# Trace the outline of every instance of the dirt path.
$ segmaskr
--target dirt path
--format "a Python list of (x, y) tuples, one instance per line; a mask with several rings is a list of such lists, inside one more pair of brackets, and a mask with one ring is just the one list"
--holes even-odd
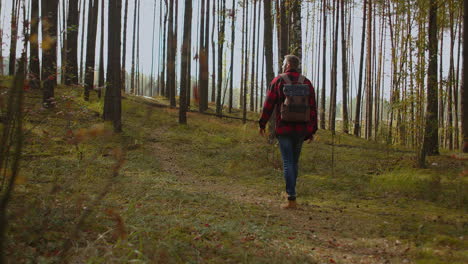
[(242, 204), (249, 204), (257, 206), (263, 210), (263, 217), (282, 220), (288, 226), (297, 230), (297, 235), (308, 241), (306, 247), (310, 247), (310, 252), (319, 263), (409, 263), (406, 254), (409, 248), (398, 241), (390, 241), (384, 238), (365, 238), (360, 230), (366, 224), (357, 222), (355, 227), (351, 230), (343, 230), (350, 225), (339, 226), (344, 221), (353, 221), (353, 210), (344, 210), (337, 208), (323, 208), (312, 205), (301, 205), (298, 210), (282, 210), (279, 205), (284, 200), (277, 196), (255, 196), (256, 190), (237, 184), (233, 181), (231, 186), (211, 180), (201, 179), (181, 166), (178, 160), (178, 153), (165, 147), (159, 143), (154, 143), (152, 147), (164, 171), (178, 177), (181, 181), (191, 183), (183, 186), (185, 191), (195, 193), (211, 193)]

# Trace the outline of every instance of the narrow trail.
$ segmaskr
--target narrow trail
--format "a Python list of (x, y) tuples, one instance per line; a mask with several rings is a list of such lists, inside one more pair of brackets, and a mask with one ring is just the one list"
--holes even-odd
[(266, 221), (280, 220), (291, 228), (297, 230), (297, 236), (309, 242), (304, 247), (310, 247), (310, 254), (320, 263), (404, 263), (408, 262), (406, 254), (409, 250), (408, 246), (394, 241), (390, 241), (384, 238), (370, 238), (362, 237), (360, 230), (366, 224), (357, 222), (354, 230), (343, 230), (340, 226), (341, 221), (355, 221), (351, 210), (344, 210), (337, 208), (322, 208), (318, 206), (303, 204), (296, 210), (282, 210), (279, 205), (285, 199), (278, 196), (268, 195), (256, 195), (255, 189), (238, 184), (233, 179), (228, 186), (221, 181), (201, 179), (184, 168), (178, 160), (181, 156), (176, 150), (168, 148), (157, 142), (152, 144), (153, 153), (161, 164), (164, 171), (177, 177), (184, 190), (191, 193), (209, 193), (243, 204), (250, 204), (262, 209), (262, 214), (258, 217), (264, 217)]

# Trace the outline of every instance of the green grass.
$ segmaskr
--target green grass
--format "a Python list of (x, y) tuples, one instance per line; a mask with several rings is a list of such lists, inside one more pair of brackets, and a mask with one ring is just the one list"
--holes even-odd
[[(36, 110), (27, 117), (26, 129), (31, 129), (26, 140), (21, 174), (27, 179), (26, 183), (18, 185), (10, 209), (11, 222), (8, 234), (7, 255), (11, 263), (51, 263), (59, 261), (59, 254), (85, 208), (89, 207), (108, 182), (112, 182), (111, 188), (80, 229), (80, 236), (73, 241), (70, 256), (72, 262), (91, 263), (328, 263), (332, 260), (338, 263), (374, 263), (388, 261), (400, 263), (407, 259), (414, 263), (465, 263), (467, 259), (466, 178), (459, 176), (467, 164), (448, 155), (429, 158), (429, 169), (414, 169), (413, 152), (340, 134), (333, 138), (329, 132), (320, 130), (314, 143), (304, 145), (298, 187), (299, 200), (303, 210), (283, 212), (277, 207), (283, 200), (281, 192), (284, 188), (280, 156), (277, 146), (270, 146), (258, 134), (256, 122), (244, 124), (236, 120), (189, 113), (187, 126), (177, 125), (178, 113), (176, 109), (151, 107), (131, 100), (123, 100), (123, 134), (111, 134), (109, 124), (90, 128), (102, 122), (97, 114), (103, 109), (100, 101), (84, 102), (80, 97), (81, 91), (61, 87), (58, 91), (58, 109), (39, 111), (41, 95), (33, 91), (26, 94), (28, 107)], [(124, 152), (125, 161), (116, 178), (111, 177), (112, 168), (118, 159), (118, 148)], [(77, 141), (70, 138), (67, 130), (83, 138)], [(257, 114), (249, 113), (253, 120)]]

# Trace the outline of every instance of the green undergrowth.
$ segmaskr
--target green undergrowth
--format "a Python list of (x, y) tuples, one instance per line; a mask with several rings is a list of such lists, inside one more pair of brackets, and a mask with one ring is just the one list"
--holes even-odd
[[(90, 208), (92, 212), (80, 228), (79, 237), (72, 239), (72, 245), (67, 255), (70, 261), (76, 263), (313, 263), (331, 262), (336, 257), (317, 253), (314, 249), (322, 244), (308, 230), (339, 233), (343, 240), (349, 241), (351, 248), (374, 248), (373, 240), (382, 238), (405, 247), (393, 263), (401, 263), (406, 258), (412, 263), (464, 263), (468, 260), (466, 176), (461, 176), (467, 162), (447, 155), (429, 158), (427, 170), (413, 168), (415, 154), (411, 151), (375, 143), (339, 133), (334, 137), (327, 131), (320, 130), (313, 143), (304, 145), (298, 184), (298, 200), (306, 207), (302, 215), (271, 209), (282, 201), (283, 184), (281, 159), (277, 146), (268, 145), (259, 135), (255, 121), (242, 124), (240, 120), (188, 113), (188, 125), (179, 126), (177, 109), (153, 107), (136, 102), (139, 98), (123, 99), (123, 133), (116, 135), (111, 132), (111, 126), (101, 122), (102, 102), (94, 98), (90, 103), (81, 100), (81, 90), (61, 87), (57, 91), (57, 109), (45, 110), (40, 107), (40, 92), (27, 91), (26, 141), (21, 174), (10, 209), (7, 254), (12, 263), (61, 263), (64, 242), (70, 238), (80, 216)], [(117, 176), (112, 173), (117, 165), (121, 166)], [(249, 118), (255, 120), (258, 114), (249, 112)], [(104, 199), (97, 198), (101, 192), (107, 192)]]

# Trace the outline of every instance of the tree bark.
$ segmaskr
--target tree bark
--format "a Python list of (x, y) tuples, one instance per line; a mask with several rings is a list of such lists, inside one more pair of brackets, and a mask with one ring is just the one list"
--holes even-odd
[(186, 91), (190, 84), (190, 76), (188, 72), (188, 65), (191, 60), (190, 55), (191, 41), (192, 9), (192, 0), (185, 0), (185, 8), (184, 25), (183, 42), (181, 59), (182, 59), (181, 63), (180, 88), (180, 97), (179, 120), (179, 124), (186, 124), (187, 122), (186, 111), (187, 113), (187, 95)]
[[(40, 72), (39, 49), (39, 0), (32, 0), (31, 5), (31, 23), (30, 46), (29, 71), (29, 76), (31, 84), (31, 87), (36, 89), (40, 88)], [(70, 17), (75, 14), (76, 22), (78, 17), (77, 10), (77, 2), (73, 0), (73, 4), (70, 4)], [(76, 27), (75, 32), (75, 44), (77, 37), (77, 30), (78, 24), (77, 22), (73, 24)], [(76, 63), (77, 55), (75, 52), (75, 69), (77, 68)], [(75, 12), (73, 12), (72, 7), (76, 6)], [(77, 79), (77, 74), (75, 71), (75, 79)], [(71, 31), (70, 26), (67, 31), (69, 32)], [(71, 25), (70, 21), (68, 25)], [(2, 62), (0, 65), (4, 65)], [(76, 52), (76, 45), (75, 50)], [(70, 40), (70, 34), (69, 37)], [(69, 48), (72, 49), (72, 47)], [(3, 66), (0, 67), (3, 68)]]
[(128, 0), (125, 0), (124, 18), (123, 35), (123, 41), (122, 46), (123, 44), (122, 58), (122, 62), (121, 67), (122, 65), (121, 75), (122, 81), (122, 85), (121, 87), (124, 92), (126, 91), (126, 63), (127, 37), (127, 33), (128, 13)]
[(463, 151), (464, 153), (468, 153), (468, 91), (466, 90), (466, 86), (468, 82), (467, 76), (465, 72), (468, 67), (468, 60), (466, 59), (468, 56), (468, 29), (467, 31), (468, 19), (467, 13), (468, 7), (468, 0), (464, 0), (463, 4), (464, 4), (463, 28), (463, 62), (462, 75), (461, 98), (461, 107), (462, 119), (461, 117), (462, 125)]
[(122, 132), (121, 111), (121, 64), (120, 66), (121, 60), (121, 16), (122, 0), (114, 0), (109, 2), (108, 25), (108, 57), (107, 80), (107, 86), (104, 105), (104, 115), (103, 113), (104, 120), (112, 121), (115, 132)]
[(333, 41), (332, 62), (331, 83), (330, 96), (329, 119), (329, 129), (333, 132), (335, 132), (336, 112), (337, 85), (337, 77), (338, 79), (337, 70), (338, 46), (338, 40), (339, 18), (340, 20), (339, 12), (340, 6), (338, 2), (340, 0), (336, 0), (335, 4), (334, 13), (334, 25), (335, 27), (333, 31), (333, 36), (334, 34)]
[(89, 100), (89, 92), (93, 89), (94, 83), (95, 52), (96, 48), (97, 19), (98, 17), (98, 0), (89, 0), (88, 25), (88, 31), (86, 53), (86, 62), (85, 79), (84, 100), (87, 101)]
[(326, 111), (326, 76), (327, 56), (327, 52), (326, 54), (327, 46), (327, 8), (328, 2), (329, 1), (326, 0), (322, 1), (323, 9), (322, 7), (323, 25), (323, 52), (322, 57), (323, 55), (322, 62), (322, 81), (323, 79), (322, 88), (322, 95), (320, 105), (320, 127), (321, 129), (325, 129), (325, 125), (326, 121), (325, 119)]
[[(222, 101), (221, 103), (222, 98), (221, 93), (222, 93), (223, 73), (223, 53), (225, 38), (225, 30), (226, 10), (225, 6), (226, 4), (226, 0), (222, 0), (220, 4), (221, 4), (220, 8), (219, 6), (220, 14), (218, 14), (220, 20), (218, 32), (218, 72), (217, 77), (218, 75), (217, 91), (216, 96), (217, 94), (216, 105), (216, 112), (220, 117), (222, 114)], [(231, 78), (232, 80), (232, 75)]]
[(342, 109), (343, 131), (345, 134), (349, 133), (348, 114), (348, 63), (347, 59), (348, 55), (347, 46), (346, 33), (345, 35), (346, 29), (346, 25), (345, 9), (344, 0), (341, 0), (341, 32), (342, 44), (341, 42), (342, 48), (342, 87)]
[[(18, 17), (20, 0), (13, 0), (12, 5), (11, 18), (11, 22), (10, 27), (11, 25), (10, 42), (9, 67), (9, 75), (13, 75), (15, 74), (16, 66), (16, 52), (17, 48), (18, 30)], [(55, 22), (56, 26), (57, 22)]]
[(84, 60), (85, 56), (84, 56), (85, 36), (85, 30), (86, 22), (85, 24), (86, 10), (86, 4), (87, 0), (82, 0), (83, 2), (83, 4), (81, 8), (79, 16), (80, 15), (82, 15), (81, 32), (82, 30), (81, 35), (80, 62), (79, 83), (81, 83), (83, 82), (84, 64)]
[(364, 0), (363, 7), (363, 23), (362, 27), (361, 46), (360, 60), (359, 69), (359, 74), (358, 91), (356, 101), (357, 99), (355, 112), (354, 129), (354, 135), (358, 137), (361, 133), (361, 128), (360, 124), (361, 116), (361, 108), (362, 88), (363, 76), (364, 54), (365, 42), (366, 32), (365, 28), (367, 17), (367, 0)]
[[(97, 92), (99, 100), (100, 99), (102, 95), (102, 88), (103, 90), (105, 80), (104, 79), (104, 42), (105, 28), (104, 13), (105, 1), (103, 0), (101, 2), (101, 30), (100, 51), (99, 70), (98, 83), (98, 87)], [(122, 77), (122, 86), (124, 86), (123, 75)]]
[(236, 11), (235, 8), (236, 5), (236, 1), (232, 1), (231, 18), (232, 18), (231, 27), (231, 37), (232, 41), (231, 46), (231, 54), (230, 71), (230, 75), (231, 77), (229, 81), (229, 93), (228, 112), (232, 114), (233, 102), (233, 84), (234, 62), (235, 32)]
[(292, 0), (290, 4), (291, 6), (291, 19), (288, 21), (292, 21), (291, 26), (291, 31), (289, 47), (290, 51), (289, 53), (298, 56), (303, 62), (302, 47), (302, 27), (301, 14), (302, 0)]
[(138, 8), (137, 7), (140, 0), (136, 0), (135, 2), (134, 9), (134, 18), (133, 27), (132, 54), (131, 76), (130, 91), (131, 94), (135, 94), (135, 69), (136, 51), (136, 47), (137, 21), (137, 12)]
[(437, 0), (431, 0), (429, 12), (428, 39), (429, 61), (427, 82), (427, 105), (424, 137), (422, 151), (422, 155), (420, 156), (419, 163), (420, 167), (423, 167), (425, 162), (425, 155), (439, 155), (438, 144), (438, 121), (437, 113), (438, 107), (437, 102), (438, 95), (437, 84), (438, 80), (437, 75), (437, 59), (438, 49), (437, 32), (438, 28), (437, 19)]
[[(255, 75), (255, 68), (256, 64), (254, 60), (252, 59), (251, 71), (250, 96), (250, 111), (254, 111), (254, 99), (255, 95), (254, 91)], [(255, 39), (256, 33), (256, 28), (257, 18), (256, 20), (257, 14), (256, 10), (257, 8), (257, 1), (254, 1), (253, 18), (253, 24), (252, 45), (252, 53), (251, 57), (255, 59), (256, 49), (256, 37)]]
[(173, 29), (174, 25), (174, 0), (169, 0), (169, 6), (168, 29), (168, 40), (167, 45), (168, 49), (168, 53), (166, 65), (167, 71), (166, 79), (167, 89), (167, 93), (170, 100), (171, 107), (175, 107), (175, 97), (174, 93), (175, 89), (175, 75), (174, 77), (175, 71), (175, 51), (176, 47), (174, 45), (174, 33)]
[(365, 138), (368, 139), (372, 138), (372, 125), (373, 103), (372, 68), (372, 30), (373, 10), (372, 6), (374, 1), (368, 0), (368, 10), (367, 33), (367, 45), (366, 80), (366, 131)]
[(203, 87), (204, 83), (205, 73), (204, 74), (205, 68), (205, 47), (204, 43), (205, 37), (205, 0), (201, 0), (201, 9), (199, 14), (200, 22), (199, 46), (198, 58), (199, 62), (198, 82), (198, 86), (195, 92), (196, 94), (196, 98), (194, 98), (198, 101), (199, 107), (199, 112), (204, 112), (205, 110), (202, 100)]
[[(56, 80), (57, 76), (57, 70), (56, 66), (57, 60), (57, 44), (55, 40), (57, 37), (58, 0), (42, 0), (42, 4), (41, 8), (42, 12), (42, 34), (43, 38), (42, 51), (42, 74), (44, 82), (43, 83), (43, 106), (47, 108), (54, 107), (54, 92), (57, 82)], [(48, 43), (45, 47), (44, 43)]]

